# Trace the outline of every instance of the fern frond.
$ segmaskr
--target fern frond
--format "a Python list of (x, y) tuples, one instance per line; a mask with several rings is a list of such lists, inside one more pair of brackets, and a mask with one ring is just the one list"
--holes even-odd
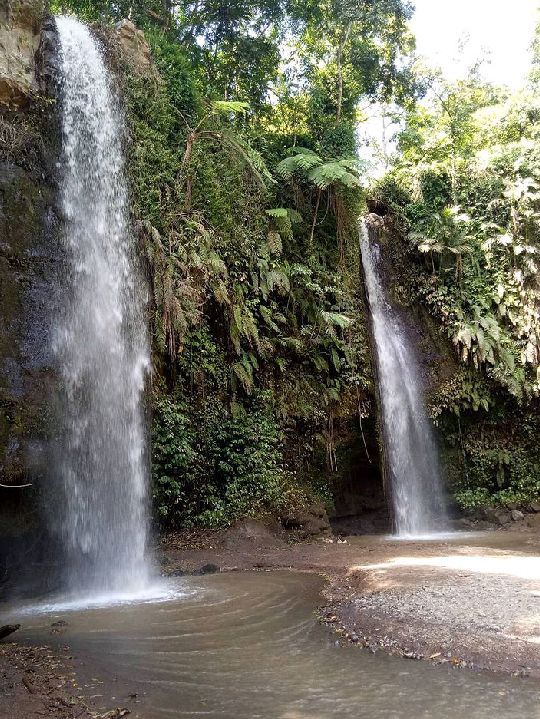
[(280, 331), (278, 325), (273, 321), (272, 314), (271, 310), (267, 307), (261, 305), (259, 308), (263, 320), (268, 327), (276, 332)]
[(287, 294), (290, 290), (290, 282), (288, 276), (283, 272), (279, 270), (275, 269), (268, 272), (267, 279), (267, 284), (269, 292), (272, 292), (275, 288), (282, 294)]
[(213, 111), (218, 114), (227, 114), (234, 113), (245, 114), (250, 108), (249, 104), (245, 102), (235, 101), (212, 101), (211, 106)]
[(254, 385), (253, 380), (252, 372), (248, 371), (245, 366), (243, 362), (237, 362), (232, 365), (232, 370), (234, 374), (240, 382), (244, 390), (249, 394), (252, 390)]
[(266, 210), (266, 214), (274, 218), (285, 218), (288, 216), (288, 212), (287, 208), (284, 208), (280, 207), (278, 208), (274, 208)]
[(241, 156), (262, 189), (266, 190), (268, 185), (276, 184), (264, 161), (261, 154), (258, 152), (240, 137), (228, 131), (224, 131), (220, 133), (221, 138), (234, 150)]
[(298, 170), (298, 166), (294, 158), (290, 157), (286, 158), (279, 163), (276, 168), (276, 172), (281, 178), (288, 179)]
[(339, 313), (333, 312), (322, 311), (321, 316), (324, 322), (328, 326), (335, 326), (340, 328), (345, 329), (349, 327), (353, 324), (354, 320), (346, 315)]
[(295, 172), (302, 171), (307, 171), (315, 167), (319, 166), (322, 162), (321, 158), (312, 151), (304, 148), (296, 148), (296, 153), (292, 156), (286, 158), (279, 163), (276, 169), (277, 174), (285, 178), (291, 177)]
[(359, 186), (360, 183), (357, 177), (350, 172), (337, 161), (332, 161), (313, 168), (308, 174), (308, 179), (321, 189), (325, 189), (330, 185), (339, 182), (348, 187), (352, 187)]

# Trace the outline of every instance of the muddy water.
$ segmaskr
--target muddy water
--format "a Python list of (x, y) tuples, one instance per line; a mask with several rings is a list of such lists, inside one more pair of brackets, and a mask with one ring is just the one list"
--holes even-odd
[[(130, 708), (132, 718), (167, 719), (174, 717), (203, 717), (227, 719), (324, 719), (332, 717), (403, 719), (466, 717), (470, 719), (540, 718), (540, 685), (529, 680), (481, 674), (370, 653), (356, 646), (336, 647), (336, 635), (317, 623), (314, 611), (320, 600), (321, 579), (312, 575), (284, 572), (228, 573), (178, 581), (186, 596), (166, 602), (120, 606), (76, 612), (37, 614), (27, 617), (21, 639), (62, 646), (68, 643), (78, 660), (86, 694), (99, 694), (104, 708), (118, 706)], [(51, 624), (61, 619), (69, 624), (51, 634)]]

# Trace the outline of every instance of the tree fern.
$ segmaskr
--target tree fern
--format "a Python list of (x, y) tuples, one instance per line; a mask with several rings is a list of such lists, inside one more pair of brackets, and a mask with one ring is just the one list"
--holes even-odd
[(214, 112), (220, 114), (245, 114), (249, 109), (249, 104), (245, 102), (235, 101), (214, 101), (211, 103), (211, 107)]
[[(357, 187), (360, 185), (359, 178), (347, 169), (350, 164), (348, 160), (339, 160), (337, 161), (331, 161), (324, 163), (312, 168), (307, 174), (308, 179), (320, 189), (326, 189), (331, 185), (339, 183), (348, 188)], [(343, 162), (347, 163), (344, 166)]]

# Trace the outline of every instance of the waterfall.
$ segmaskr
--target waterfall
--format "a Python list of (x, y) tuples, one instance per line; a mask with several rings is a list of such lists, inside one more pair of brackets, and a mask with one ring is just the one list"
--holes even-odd
[(124, 173), (122, 116), (100, 47), (85, 25), (72, 17), (56, 17), (59, 44), (62, 157), (59, 167), (62, 221), (67, 267), (61, 280), (61, 301), (51, 346), (61, 380), (59, 448), (55, 471), (61, 498), (53, 519), (65, 549), (67, 582), (72, 591), (137, 591), (146, 585), (148, 571), (146, 559), (147, 531), (147, 460), (143, 397), (145, 379), (149, 366), (149, 350), (144, 318), (144, 289), (134, 254), (134, 239), (130, 232), (128, 196)]
[(446, 529), (446, 515), (437, 452), (432, 429), (424, 405), (417, 360), (401, 319), (386, 299), (380, 266), (380, 249), (374, 233), (370, 231), (366, 222), (362, 221), (360, 229), (361, 252), (366, 287), (371, 314), (376, 355), (387, 472), (392, 500), (395, 532), (399, 536), (414, 536), (428, 534)]

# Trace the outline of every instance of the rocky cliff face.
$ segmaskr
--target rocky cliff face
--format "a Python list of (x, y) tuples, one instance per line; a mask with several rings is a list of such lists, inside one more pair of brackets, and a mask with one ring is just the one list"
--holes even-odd
[(115, 40), (118, 45), (118, 50), (127, 66), (129, 67), (131, 72), (145, 77), (158, 79), (158, 73), (152, 59), (150, 47), (143, 32), (137, 28), (131, 21), (125, 19), (116, 24), (115, 30)]
[(1, 0), (0, 5), (0, 104), (5, 107), (20, 107), (27, 106), (38, 90), (35, 68), (35, 58), (40, 40), (40, 30), (44, 9), (44, 0)]
[(50, 405), (50, 388), (54, 380), (48, 355), (50, 328), (47, 323), (58, 263), (59, 248), (54, 174), (58, 153), (58, 136), (54, 108), (48, 96), (47, 78), (51, 36), (46, 30), (43, 0), (0, 0), (0, 180), (0, 485), (0, 540), (0, 577), (19, 572), (24, 565), (32, 572), (27, 550), (30, 546), (35, 556), (41, 531), (37, 511), (42, 478), (46, 477), (48, 469), (48, 440), (51, 426)]
[(50, 244), (45, 236), (54, 224), (54, 188), (48, 178), (52, 155), (46, 103), (40, 99), (36, 60), (43, 7), (41, 0), (11, 0), (2, 6), (0, 14), (0, 367), (0, 475), (4, 484), (25, 483), (30, 473), (31, 455), (36, 453), (35, 440), (43, 411), (43, 397), (46, 387), (46, 328), (43, 322), (43, 307), (50, 289)]

